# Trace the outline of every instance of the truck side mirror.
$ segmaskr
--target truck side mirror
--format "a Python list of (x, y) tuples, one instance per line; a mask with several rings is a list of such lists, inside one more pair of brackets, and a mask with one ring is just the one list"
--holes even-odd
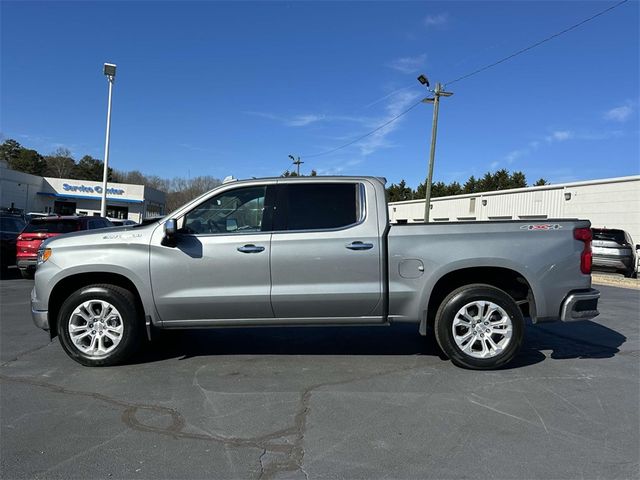
[(164, 236), (162, 241), (162, 245), (171, 247), (175, 247), (176, 245), (177, 224), (176, 220), (172, 218), (168, 220), (164, 223)]

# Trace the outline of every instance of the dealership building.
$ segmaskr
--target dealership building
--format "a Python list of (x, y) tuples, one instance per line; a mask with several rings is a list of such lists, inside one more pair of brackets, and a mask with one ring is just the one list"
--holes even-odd
[[(66, 215), (100, 215), (101, 209), (102, 182), (36, 176), (6, 168), (5, 164), (0, 164), (0, 208), (19, 210), (25, 213), (33, 212)], [(165, 193), (143, 185), (124, 184), (109, 182), (107, 190), (107, 218), (127, 219), (139, 222), (146, 218), (163, 215), (165, 211)]]
[[(640, 176), (621, 177), (488, 192), (433, 198), (430, 203), (430, 221), (435, 222), (493, 220), (532, 220), (536, 221), (554, 218), (577, 218), (590, 220), (593, 227), (619, 229), (627, 231), (635, 243), (640, 243)], [(418, 200), (395, 202), (389, 205), (389, 214), (392, 223), (406, 223), (423, 222), (425, 203), (424, 199)]]

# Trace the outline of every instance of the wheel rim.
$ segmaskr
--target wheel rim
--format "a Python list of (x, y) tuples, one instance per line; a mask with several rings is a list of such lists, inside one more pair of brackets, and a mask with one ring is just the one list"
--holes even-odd
[(483, 300), (467, 303), (457, 312), (452, 323), (452, 328), (454, 339), (459, 349), (465, 354), (475, 358), (492, 358), (502, 353), (509, 344), (513, 333), (513, 325), (510, 317), (502, 307), (492, 302)]
[(73, 345), (86, 355), (93, 357), (101, 357), (107, 355), (116, 349), (122, 338), (124, 331), (124, 324), (121, 316), (117, 309), (107, 301), (99, 300), (89, 300), (77, 306), (71, 315), (68, 325), (68, 331)]

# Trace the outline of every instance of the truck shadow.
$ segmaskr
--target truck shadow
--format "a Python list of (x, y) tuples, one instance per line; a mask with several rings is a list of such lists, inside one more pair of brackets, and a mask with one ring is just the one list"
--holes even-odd
[[(427, 355), (446, 360), (431, 333), (426, 338), (418, 335), (417, 325), (397, 324), (389, 327), (329, 327), (235, 328), (204, 330), (182, 330), (158, 332), (152, 343), (135, 361), (140, 362), (150, 362), (173, 358), (185, 359), (202, 356), (239, 355), (369, 355), (373, 356), (388, 355)], [(519, 355), (507, 368), (515, 368), (538, 363), (546, 359), (609, 358), (617, 354), (626, 337), (612, 329), (590, 321), (583, 321), (570, 324), (554, 323), (533, 326), (528, 324), (523, 346)]]

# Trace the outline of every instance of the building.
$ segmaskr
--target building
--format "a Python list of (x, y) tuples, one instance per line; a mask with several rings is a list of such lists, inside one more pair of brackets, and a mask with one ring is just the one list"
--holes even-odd
[[(594, 227), (623, 229), (630, 234), (635, 243), (640, 243), (640, 176), (623, 177), (541, 186), (435, 198), (431, 199), (430, 221), (436, 222), (486, 220), (543, 220), (549, 218), (572, 218), (589, 219)], [(395, 223), (403, 223), (424, 222), (424, 199), (391, 203), (388, 208), (391, 221)]]
[[(68, 215), (100, 215), (101, 205), (102, 182), (36, 176), (12, 170), (0, 163), (0, 208), (21, 210), (25, 213), (34, 212)], [(127, 219), (139, 222), (146, 218), (165, 214), (165, 193), (143, 185), (122, 184), (109, 182), (107, 193), (107, 216), (111, 218)]]

